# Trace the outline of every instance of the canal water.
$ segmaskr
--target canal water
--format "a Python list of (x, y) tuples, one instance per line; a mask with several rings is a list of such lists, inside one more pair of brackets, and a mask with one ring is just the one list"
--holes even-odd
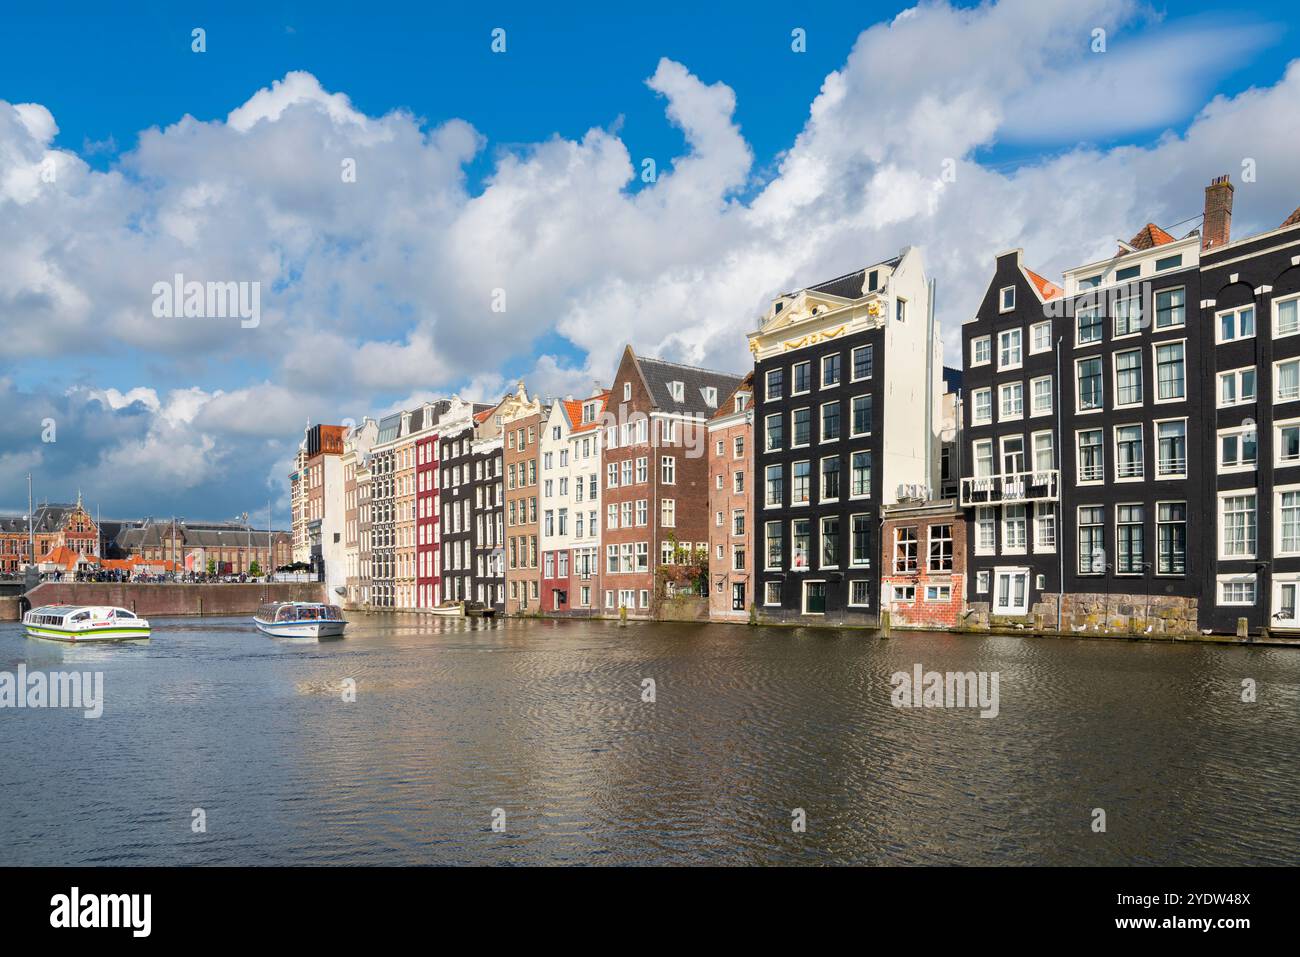
[[(160, 619), (148, 644), (74, 647), (26, 640), (16, 624), (0, 624), (0, 672), (19, 668), (103, 672), (104, 706), (98, 720), (71, 710), (0, 709), (0, 864), (80, 864), (1295, 864), (1300, 858), (1300, 649), (913, 634), (882, 640), (858, 631), (615, 622), (434, 620), (410, 616), (359, 616), (343, 640), (308, 645), (266, 638), (238, 619)], [(997, 675), (997, 717), (967, 707), (903, 709), (891, 704), (891, 674), (923, 670)], [(1256, 701), (1241, 700), (1246, 680), (1254, 683)]]

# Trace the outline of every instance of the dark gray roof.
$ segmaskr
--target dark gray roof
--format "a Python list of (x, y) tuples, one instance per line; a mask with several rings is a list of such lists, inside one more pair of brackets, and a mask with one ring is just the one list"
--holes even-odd
[(401, 412), (388, 415), (381, 419), (379, 423), (379, 429), (376, 441), (377, 444), (384, 444), (397, 438), (399, 433), (401, 422)]
[[(742, 380), (742, 376), (678, 364), (658, 359), (637, 356), (637, 361), (656, 407), (661, 411), (709, 418), (714, 415), (722, 401), (735, 390)], [(679, 402), (674, 398), (669, 383), (675, 381), (683, 382), (683, 400)], [(713, 404), (706, 403), (703, 390), (707, 387), (713, 387), (716, 396)]]
[[(48, 532), (57, 531), (65, 522), (68, 514), (76, 509), (76, 504), (58, 503), (48, 503), (34, 506), (32, 527), (34, 532)], [(28, 528), (26, 514), (0, 516), (0, 532), (26, 532)]]
[[(186, 525), (178, 523), (176, 527), (176, 540), (179, 546), (188, 548), (201, 547), (209, 548), (247, 546), (249, 539), (249, 530), (236, 524), (210, 523)], [(128, 526), (119, 531), (115, 540), (118, 547), (128, 552), (147, 546), (157, 546), (172, 543), (172, 526), (170, 522), (151, 522), (145, 524)], [(254, 528), (250, 531), (255, 547), (259, 542), (265, 546), (267, 530)], [(288, 535), (285, 531), (276, 530), (272, 533), (276, 540), (281, 540)]]
[(865, 288), (868, 272), (882, 268), (895, 269), (901, 261), (901, 257), (897, 257), (860, 269), (840, 277), (807, 287), (813, 291), (821, 292), (847, 299), (857, 299), (865, 295)]

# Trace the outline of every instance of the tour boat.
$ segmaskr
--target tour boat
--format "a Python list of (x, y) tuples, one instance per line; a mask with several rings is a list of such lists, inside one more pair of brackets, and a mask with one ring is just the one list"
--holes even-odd
[(342, 636), (347, 623), (343, 618), (338, 606), (312, 602), (273, 602), (262, 605), (253, 620), (258, 629), (269, 636), (289, 638), (322, 638)]
[(27, 636), (75, 643), (135, 640), (150, 638), (151, 630), (149, 622), (124, 608), (111, 606), (82, 606), (59, 604), (39, 607), (29, 611), (24, 615), (23, 622)]

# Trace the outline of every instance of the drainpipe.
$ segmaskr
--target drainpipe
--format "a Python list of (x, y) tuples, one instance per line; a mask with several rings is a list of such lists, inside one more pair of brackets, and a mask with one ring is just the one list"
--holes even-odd
[(928, 305), (925, 374), (925, 453), (924, 457), (926, 483), (928, 487), (933, 480), (933, 402), (934, 395), (933, 366), (935, 322), (935, 305), (936, 279), (930, 278), (928, 285)]
[(1058, 500), (1054, 507), (1056, 526), (1055, 530), (1058, 559), (1058, 603), (1057, 632), (1061, 633), (1063, 620), (1064, 572), (1063, 519), (1063, 490), (1065, 484), (1062, 480), (1063, 444), (1061, 394), (1062, 396), (1061, 369), (1061, 346), (1064, 336), (1058, 336), (1056, 347), (1056, 368), (1055, 397), (1057, 428), (1056, 446), (1054, 453), (1058, 463)]

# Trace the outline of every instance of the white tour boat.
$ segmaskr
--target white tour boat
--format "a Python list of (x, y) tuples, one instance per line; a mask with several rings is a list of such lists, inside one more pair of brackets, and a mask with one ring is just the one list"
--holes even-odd
[(39, 607), (28, 611), (24, 616), (23, 621), (27, 636), (69, 642), (95, 642), (149, 639), (151, 631), (149, 622), (124, 608), (109, 606), (80, 606), (60, 604)]
[(347, 623), (343, 618), (338, 606), (312, 602), (273, 602), (263, 604), (253, 620), (259, 630), (274, 637), (295, 638), (322, 638), (342, 636)]

